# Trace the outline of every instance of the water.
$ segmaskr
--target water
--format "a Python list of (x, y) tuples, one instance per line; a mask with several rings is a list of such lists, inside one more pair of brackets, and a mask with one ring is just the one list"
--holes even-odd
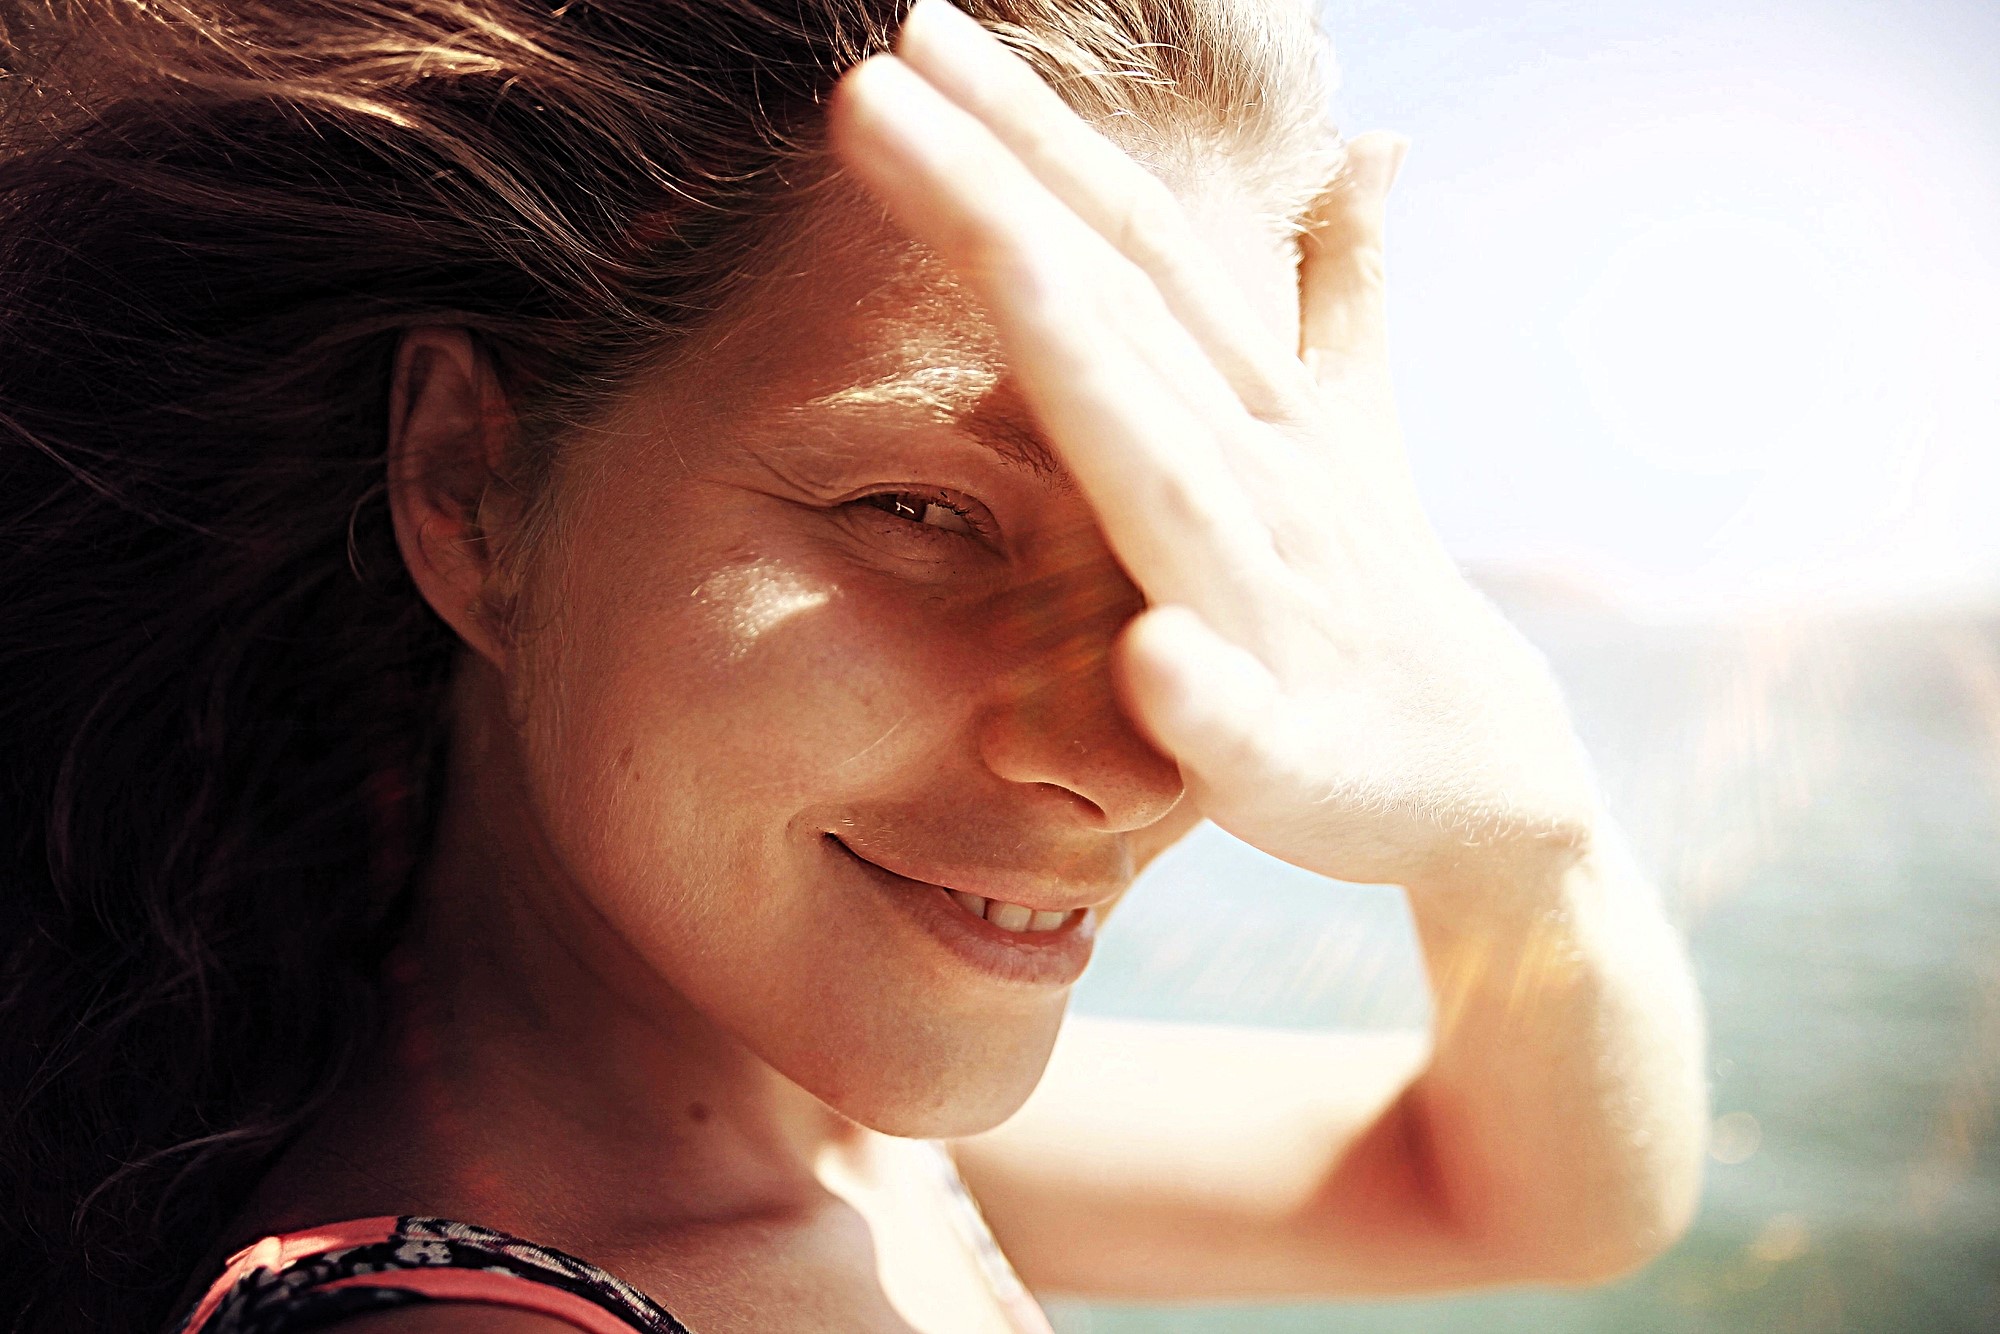
[[(1581, 604), (1515, 590), (1509, 613), (1551, 657), (1616, 810), (1653, 866), (1688, 937), (1710, 1016), (1714, 1142), (1702, 1209), (1688, 1238), (1633, 1280), (1590, 1291), (1519, 1290), (1399, 1302), (1166, 1308), (1050, 1303), (1059, 1334), (1293, 1334), (1300, 1331), (1660, 1332), (2000, 1334), (2000, 763), (2000, 614), (1667, 627), (1636, 625)], [(1423, 1024), (1428, 1009), (1407, 915), (1397, 890), (1339, 885), (1284, 867), (1205, 827), (1158, 865), (1121, 910), (1076, 998), (1081, 1012), (1287, 1027), (1394, 1028)]]

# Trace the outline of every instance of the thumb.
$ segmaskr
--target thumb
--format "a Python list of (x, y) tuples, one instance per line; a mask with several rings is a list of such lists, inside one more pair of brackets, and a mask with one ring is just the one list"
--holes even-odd
[(1386, 343), (1386, 308), (1384, 240), (1387, 195), (1410, 144), (1406, 137), (1376, 130), (1349, 140), (1342, 168), (1312, 209), (1302, 243), (1300, 282), (1301, 357), (1317, 375), (1329, 374), (1339, 363), (1381, 353)]

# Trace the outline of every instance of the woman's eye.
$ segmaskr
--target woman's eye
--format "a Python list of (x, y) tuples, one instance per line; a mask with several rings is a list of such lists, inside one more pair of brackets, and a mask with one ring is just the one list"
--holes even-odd
[(914, 524), (938, 528), (967, 535), (975, 535), (978, 531), (970, 518), (969, 511), (954, 504), (945, 496), (906, 492), (887, 492), (863, 497), (857, 502), (871, 506)]

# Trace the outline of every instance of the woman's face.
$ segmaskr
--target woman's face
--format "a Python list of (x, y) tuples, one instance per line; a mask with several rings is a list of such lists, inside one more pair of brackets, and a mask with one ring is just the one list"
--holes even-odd
[[(647, 969), (782, 1073), (857, 1121), (897, 1134), (970, 1134), (1007, 1116), (1037, 1081), (1097, 922), (1147, 859), (1193, 824), (1176, 766), (1133, 731), (1116, 702), (1107, 658), (1117, 631), (1142, 606), (1057, 455), (1013, 392), (988, 325), (934, 265), (857, 207), (830, 215), (698, 350), (627, 397), (601, 427), (570, 449), (551, 484), (555, 528), (525, 573), (508, 681), (534, 820), (564, 883)], [(1280, 332), (1291, 337), (1296, 299), (1292, 246), (1250, 209), (1221, 196), (1193, 202), (1198, 222)]]

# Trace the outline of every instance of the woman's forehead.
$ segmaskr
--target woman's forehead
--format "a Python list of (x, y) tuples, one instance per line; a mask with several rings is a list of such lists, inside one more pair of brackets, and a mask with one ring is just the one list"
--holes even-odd
[[(681, 364), (706, 408), (723, 411), (747, 427), (805, 414), (837, 416), (898, 410), (936, 420), (957, 419), (985, 410), (1006, 416), (1006, 360), (999, 335), (976, 299), (935, 254), (904, 236), (866, 200), (821, 198), (774, 257), (763, 276), (752, 280), (736, 310)], [(1289, 343), (1297, 337), (1296, 247), (1290, 232), (1234, 192), (1219, 186), (1184, 200), (1192, 225), (1216, 257), (1218, 280), (1236, 284), (1261, 320)]]
[[(948, 353), (999, 360), (998, 343), (977, 304), (934, 254), (907, 240), (871, 211), (825, 236), (823, 280), (843, 273), (861, 347), (879, 356)], [(1217, 281), (1235, 286), (1261, 320), (1294, 344), (1297, 338), (1299, 253), (1296, 232), (1288, 217), (1267, 209), (1240, 188), (1228, 171), (1219, 170), (1196, 189), (1179, 194), (1193, 232), (1215, 262)], [(1103, 266), (1094, 256), (1075, 267), (1087, 272)]]
[(1005, 374), (1000, 345), (990, 320), (934, 256), (895, 232), (886, 221), (845, 218), (801, 228), (774, 251), (760, 275), (749, 280), (726, 315), (674, 355), (666, 374), (650, 378), (634, 406), (656, 413), (694, 413), (716, 425), (752, 428), (812, 411), (831, 416), (898, 409), (946, 418), (970, 410), (991, 394)]

